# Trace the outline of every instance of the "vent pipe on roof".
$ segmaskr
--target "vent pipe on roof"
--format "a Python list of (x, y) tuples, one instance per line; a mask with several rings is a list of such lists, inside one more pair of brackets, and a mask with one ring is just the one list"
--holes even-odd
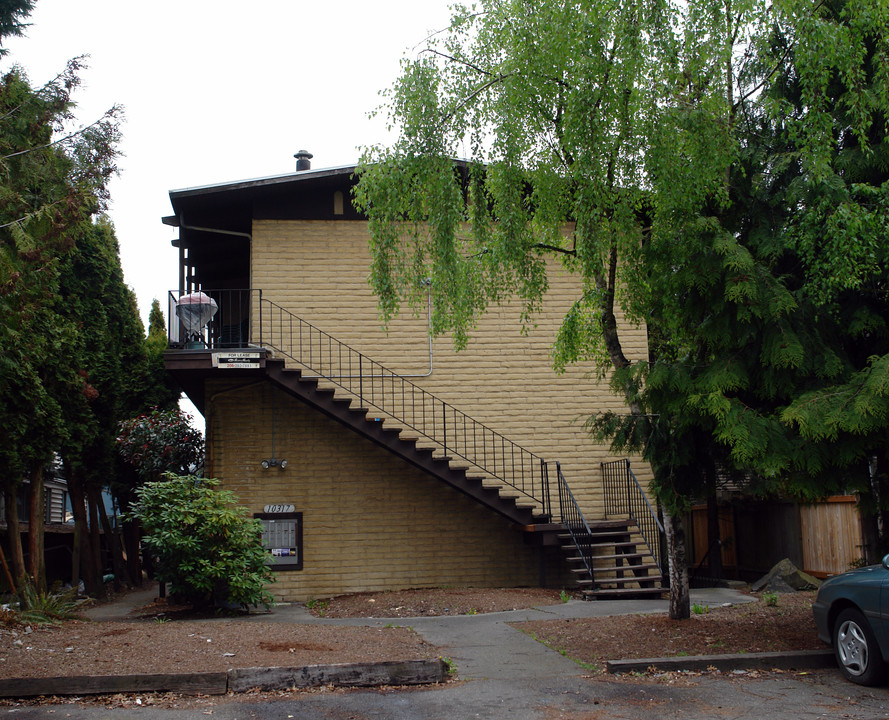
[(305, 150), (300, 150), (293, 156), (297, 159), (296, 167), (296, 171), (305, 171), (311, 169), (311, 159), (314, 158), (312, 154)]

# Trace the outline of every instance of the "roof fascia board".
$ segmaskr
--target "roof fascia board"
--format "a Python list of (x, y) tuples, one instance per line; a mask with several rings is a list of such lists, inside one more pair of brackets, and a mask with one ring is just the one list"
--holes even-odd
[(304, 182), (338, 176), (351, 175), (355, 172), (356, 166), (350, 166), (293, 172), (281, 175), (192, 187), (168, 191), (172, 200), (190, 197), (243, 190), (253, 188), (270, 187), (297, 182)]

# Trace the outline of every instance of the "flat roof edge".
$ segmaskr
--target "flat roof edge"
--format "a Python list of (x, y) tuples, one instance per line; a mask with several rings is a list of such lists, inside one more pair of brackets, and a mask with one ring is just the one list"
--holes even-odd
[(172, 199), (226, 192), (259, 187), (267, 187), (286, 184), (293, 182), (301, 182), (353, 174), (356, 169), (355, 165), (337, 167), (314, 170), (296, 171), (280, 175), (271, 176), (199, 186), (170, 190), (168, 196)]

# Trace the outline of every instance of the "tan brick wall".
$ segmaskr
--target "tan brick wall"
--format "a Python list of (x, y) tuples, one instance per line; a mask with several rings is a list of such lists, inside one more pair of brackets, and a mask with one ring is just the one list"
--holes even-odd
[[(613, 459), (605, 447), (592, 441), (583, 429), (583, 420), (592, 413), (608, 409), (624, 412), (624, 402), (609, 392), (606, 382), (597, 380), (591, 366), (571, 367), (561, 376), (553, 372), (549, 350), (562, 317), (580, 293), (577, 279), (556, 268), (550, 274), (550, 290), (534, 328), (521, 335), (518, 304), (495, 307), (480, 320), (467, 349), (457, 354), (449, 337), (434, 339), (433, 373), (412, 381), (548, 461), (561, 461), (563, 471), (585, 514), (593, 519), (603, 516), (599, 462)], [(256, 221), (254, 227), (251, 285), (290, 311), (399, 373), (418, 375), (428, 372), (430, 364), (426, 318), (408, 316), (397, 319), (386, 334), (381, 328), (374, 297), (367, 282), (369, 263), (367, 226), (362, 222), (324, 221)], [(623, 350), (630, 358), (644, 357), (647, 351), (645, 329), (639, 328), (621, 335), (627, 341)], [(638, 459), (632, 466), (644, 487), (650, 479), (650, 469)]]
[[(279, 572), (271, 591), (280, 598), (296, 602), (346, 592), (449, 585), (462, 586), (528, 586), (538, 584), (538, 550), (526, 544), (522, 532), (504, 519), (279, 390), (267, 383), (241, 385), (216, 381), (207, 386), (208, 458), (208, 475), (223, 478), (224, 486), (238, 495), (251, 512), (261, 512), (266, 504), (291, 503), (304, 514), (304, 570)], [(286, 470), (260, 468), (260, 461), (271, 456), (274, 415), (275, 457), (289, 461)]]

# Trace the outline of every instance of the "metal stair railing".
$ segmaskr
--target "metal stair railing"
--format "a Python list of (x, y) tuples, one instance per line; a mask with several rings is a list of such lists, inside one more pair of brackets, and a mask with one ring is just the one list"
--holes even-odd
[[(433, 446), (443, 455), (465, 463), (470, 473), (474, 469), (485, 479), (507, 486), (523, 498), (532, 500), (547, 517), (552, 515), (550, 490), (540, 457), (379, 363), (295, 315), (280, 305), (264, 297), (261, 290), (202, 290), (217, 306), (216, 315), (203, 332), (202, 340), (204, 348), (233, 347), (229, 342), (236, 330), (239, 336), (250, 340), (241, 345), (268, 348), (298, 364), (311, 374), (302, 377), (316, 377), (341, 389), (364, 407), (372, 409), (377, 420), (390, 419)], [(177, 298), (170, 293), (170, 340), (173, 345), (186, 334), (174, 320)], [(233, 308), (237, 315), (231, 318), (226, 317), (226, 308)]]
[[(561, 523), (567, 529), (578, 552), (583, 561), (592, 584), (589, 589), (596, 590), (596, 581), (593, 569), (594, 565), (592, 549), (592, 532), (562, 472), (560, 463), (556, 462), (557, 479), (559, 496), (559, 507), (561, 518)], [(544, 465), (544, 471), (548, 476), (548, 466)]]
[(629, 459), (601, 463), (605, 500), (605, 518), (626, 515), (635, 522), (650, 553), (662, 571), (662, 575), (666, 578), (664, 545), (665, 531), (657, 513), (646, 496), (630, 467)]

